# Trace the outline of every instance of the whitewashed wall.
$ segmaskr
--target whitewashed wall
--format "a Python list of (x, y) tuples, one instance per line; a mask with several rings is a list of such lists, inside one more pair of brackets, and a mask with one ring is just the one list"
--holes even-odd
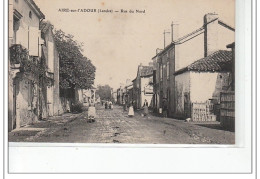
[(184, 94), (185, 92), (189, 93), (190, 91), (190, 72), (185, 72), (181, 74), (180, 74), (175, 77), (175, 102), (176, 110), (175, 110), (177, 115), (183, 115), (184, 113)]
[(141, 78), (141, 102), (140, 100), (141, 104), (140, 103), (141, 107), (144, 105), (145, 98), (146, 99), (148, 103), (148, 107), (149, 106), (152, 100), (153, 95), (151, 94), (146, 94), (145, 96), (144, 92), (144, 88), (149, 84), (150, 78), (153, 78), (151, 77), (147, 78)]
[(204, 102), (210, 99), (218, 99), (218, 98), (223, 86), (228, 86), (229, 82), (230, 83), (229, 79), (230, 75), (230, 73), (226, 72), (219, 73), (207, 72), (190, 72), (190, 98), (191, 102)]

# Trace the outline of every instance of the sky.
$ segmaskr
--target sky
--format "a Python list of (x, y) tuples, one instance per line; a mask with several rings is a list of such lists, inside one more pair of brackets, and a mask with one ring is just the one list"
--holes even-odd
[[(74, 35), (76, 41), (84, 43), (83, 54), (90, 59), (97, 69), (96, 74), (95, 85), (102, 85), (107, 84), (115, 89), (119, 87), (121, 83), (125, 83), (127, 79), (133, 80), (136, 76), (137, 72), (137, 68), (140, 63), (147, 65), (155, 55), (157, 47), (163, 49), (164, 43), (164, 38), (163, 34), (164, 30), (170, 31), (172, 21), (178, 25), (178, 36), (180, 37), (195, 30), (203, 25), (203, 16), (207, 13), (214, 12), (218, 14), (220, 19), (235, 28), (235, 0), (141, 0), (63, 0), (34, 0), (41, 10), (45, 15), (45, 19), (51, 22), (56, 29), (62, 29), (65, 33)], [(114, 13), (80, 12), (59, 12), (63, 8), (76, 9), (97, 9), (120, 11), (123, 9), (128, 11), (128, 13), (112, 12)], [(134, 11), (139, 10), (145, 10), (145, 13), (129, 13), (130, 9)], [(170, 43), (171, 39), (169, 32), (166, 36), (166, 45)]]

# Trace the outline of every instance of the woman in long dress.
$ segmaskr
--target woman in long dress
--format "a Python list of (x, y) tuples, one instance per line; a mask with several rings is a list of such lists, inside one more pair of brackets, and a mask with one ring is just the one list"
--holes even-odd
[(131, 117), (135, 116), (134, 115), (134, 110), (132, 104), (131, 104), (129, 108), (128, 116)]
[(113, 102), (111, 102), (111, 110), (113, 110)]
[(149, 111), (148, 110), (148, 103), (146, 99), (145, 98), (144, 107), (143, 105), (144, 111), (144, 116), (147, 116)]
[(96, 116), (96, 110), (94, 104), (90, 104), (89, 108), (88, 109), (88, 120), (92, 122), (93, 122)]

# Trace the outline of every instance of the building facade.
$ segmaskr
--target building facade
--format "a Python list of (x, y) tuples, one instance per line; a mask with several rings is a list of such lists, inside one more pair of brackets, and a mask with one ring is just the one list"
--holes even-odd
[[(46, 66), (46, 73), (41, 75), (40, 78), (40, 99), (39, 103), (40, 109), (40, 115), (43, 118), (59, 115), (60, 115), (66, 110), (62, 108), (61, 100), (60, 99), (59, 76), (59, 57), (57, 49), (55, 43), (53, 32), (53, 25), (49, 22), (45, 21), (41, 21), (40, 25), (41, 35), (42, 39), (44, 40), (44, 44), (42, 46), (42, 58), (41, 56), (42, 64), (45, 68)], [(46, 110), (46, 115), (45, 112), (45, 108)]]
[[(156, 50), (156, 55), (152, 58), (153, 64), (154, 74), (154, 111), (159, 112), (162, 107), (163, 100), (167, 99), (167, 108), (168, 116), (173, 117), (181, 117), (183, 118), (191, 116), (191, 104), (189, 91), (191, 82), (194, 83), (195, 77), (199, 79), (206, 79), (206, 75), (209, 79), (211, 75), (214, 81), (216, 76), (209, 73), (187, 72), (180, 74), (179, 72), (199, 59), (205, 58), (219, 50), (227, 50), (225, 45), (234, 41), (234, 33), (235, 29), (230, 26), (219, 19), (218, 15), (214, 13), (209, 13), (204, 16), (203, 21), (203, 26), (182, 37), (178, 37), (178, 30), (172, 26), (172, 42), (163, 49), (158, 52)], [(215, 86), (212, 84), (211, 89)]]
[(149, 106), (153, 104), (152, 102), (153, 94), (153, 68), (151, 63), (150, 66), (143, 66), (141, 63), (138, 67), (137, 73), (137, 77), (133, 80), (133, 90), (132, 94), (133, 98), (133, 102), (134, 108), (138, 109), (142, 108), (145, 100), (147, 100)]
[(8, 99), (9, 103), (8, 108), (8, 116), (9, 132), (13, 129), (21, 127), (39, 120), (39, 74), (41, 55), (41, 44), (42, 46), (41, 33), (39, 27), (40, 23), (45, 17), (33, 0), (10, 0), (9, 3), (9, 55), (8, 68), (9, 72), (8, 76), (9, 90)]
[[(175, 72), (175, 77), (176, 81), (175, 88), (175, 112), (175, 116), (182, 119), (190, 118), (194, 121), (199, 120), (198, 117), (202, 118), (206, 121), (215, 121), (217, 114), (211, 109), (206, 110), (207, 106), (211, 105), (215, 105), (220, 103), (220, 93), (223, 91), (227, 91), (232, 81), (231, 69), (232, 59), (232, 55), (231, 51), (219, 50), (208, 56), (204, 58), (198, 60), (184, 68), (179, 70)], [(205, 110), (204, 112), (201, 111)], [(211, 112), (209, 110), (213, 111)]]

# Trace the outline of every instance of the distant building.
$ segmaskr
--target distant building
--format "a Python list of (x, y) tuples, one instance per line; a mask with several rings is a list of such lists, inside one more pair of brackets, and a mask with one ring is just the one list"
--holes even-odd
[(117, 103), (117, 91), (111, 90), (112, 101), (113, 103)]
[(117, 100), (116, 99), (117, 103), (117, 104), (121, 105), (125, 103), (126, 101), (126, 87), (125, 89), (126, 85), (127, 84), (121, 83), (119, 88), (118, 88), (116, 92), (117, 94), (117, 98), (116, 96)]
[(143, 105), (145, 100), (147, 100), (150, 107), (151, 103), (152, 105), (153, 89), (153, 68), (151, 63), (150, 66), (143, 66), (141, 63), (138, 67), (137, 72), (137, 76), (133, 81), (133, 95), (132, 93), (134, 103), (134, 107), (138, 109), (142, 108)]
[(75, 102), (78, 102), (83, 103), (83, 106), (89, 106), (89, 104), (96, 103), (96, 88), (92, 87), (94, 88), (88, 89), (77, 89), (75, 92)]

